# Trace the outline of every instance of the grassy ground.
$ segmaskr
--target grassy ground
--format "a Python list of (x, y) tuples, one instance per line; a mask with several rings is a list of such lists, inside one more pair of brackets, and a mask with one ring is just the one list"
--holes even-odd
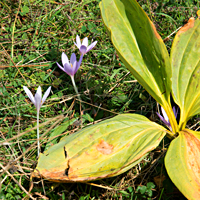
[[(130, 112), (139, 113), (146, 116), (154, 121), (159, 121), (156, 115), (157, 107), (156, 102), (148, 95), (124, 66), (118, 57), (111, 43), (101, 19), (99, 5), (100, 0), (64, 1), (3, 0), (0, 4), (1, 29), (0, 40), (0, 142), (9, 140), (9, 144), (0, 145), (0, 199), (26, 199), (30, 198), (45, 199), (163, 199), (185, 199), (172, 184), (166, 173), (163, 163), (163, 159), (168, 143), (167, 139), (141, 163), (129, 171), (119, 176), (86, 184), (59, 184), (36, 179), (30, 179), (30, 175), (37, 163), (36, 128), (36, 109), (26, 96), (22, 86), (26, 85), (34, 94), (39, 84), (44, 91), (52, 85), (51, 93), (40, 111), (40, 127), (42, 150), (53, 144), (58, 142), (63, 135), (70, 134), (91, 124), (113, 116), (119, 113)], [(179, 1), (163, 0), (151, 1), (139, 0), (140, 4), (154, 23), (159, 33), (165, 41), (169, 52), (174, 35), (168, 36), (186, 23), (190, 16), (196, 16), (196, 12), (199, 8), (200, 2), (196, 0)], [(75, 75), (75, 79), (84, 107), (84, 113), (71, 83), (70, 77), (58, 68), (55, 62), (61, 63), (61, 53), (65, 52), (69, 57), (72, 52), (79, 53), (73, 42), (78, 33), (82, 39), (87, 36), (90, 41), (98, 41), (96, 47), (85, 56), (80, 69)]]

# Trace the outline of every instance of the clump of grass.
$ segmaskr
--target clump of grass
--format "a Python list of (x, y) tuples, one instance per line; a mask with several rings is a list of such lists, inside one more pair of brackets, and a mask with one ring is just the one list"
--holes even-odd
[[(71, 134), (84, 127), (120, 113), (133, 112), (145, 115), (152, 120), (158, 120), (155, 114), (152, 110), (156, 111), (156, 103), (138, 83), (125, 67), (117, 55), (111, 43), (101, 19), (98, 1), (69, 1), (65, 2), (55, 1), (11, 1), (5, 0), (0, 3), (1, 30), (0, 39), (1, 44), (0, 65), (0, 145), (0, 156), (1, 160), (0, 167), (0, 199), (9, 199), (37, 198), (46, 199), (139, 199), (146, 198), (169, 199), (182, 198), (181, 194), (175, 190), (166, 173), (163, 164), (163, 158), (168, 142), (166, 138), (160, 146), (138, 165), (128, 172), (116, 177), (86, 184), (65, 184), (51, 183), (44, 180), (31, 180), (31, 174), (37, 162), (36, 119), (36, 110), (29, 100), (25, 96), (22, 86), (27, 85), (34, 92), (39, 85), (45, 90), (52, 85), (52, 93), (47, 100), (45, 105), (41, 107), (40, 118), (40, 135), (41, 149), (44, 150), (58, 142), (63, 135)], [(163, 39), (169, 38), (165, 40), (169, 50), (174, 36), (167, 37), (175, 31), (185, 23), (189, 16), (195, 16), (196, 11), (199, 7), (199, 2), (194, 0), (182, 2), (140, 0), (140, 4), (155, 24)], [(76, 82), (82, 101), (78, 99), (71, 83), (70, 77), (57, 67), (56, 62), (60, 62), (61, 53), (64, 52), (68, 55), (78, 51), (73, 43), (77, 34), (83, 38), (87, 36), (91, 41), (98, 41), (96, 47), (84, 57), (80, 70), (75, 75)], [(162, 177), (164, 181), (162, 186), (156, 183), (156, 176)], [(80, 104), (84, 104), (84, 113), (82, 109)]]

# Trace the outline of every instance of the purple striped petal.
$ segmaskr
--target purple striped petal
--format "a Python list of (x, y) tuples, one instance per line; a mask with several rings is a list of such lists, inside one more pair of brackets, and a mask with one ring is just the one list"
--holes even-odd
[(79, 49), (79, 51), (82, 53), (80, 54), (84, 54), (83, 55), (87, 53), (87, 47), (83, 45), (82, 44), (80, 48)]
[(37, 91), (35, 95), (37, 94), (37, 95), (41, 97), (39, 98), (42, 98), (42, 94), (41, 87), (39, 85)]
[(42, 99), (42, 101), (41, 106), (45, 101), (47, 97), (48, 97), (51, 90), (51, 85), (46, 91)]
[[(40, 90), (39, 93), (37, 89), (36, 95), (35, 93), (35, 98), (36, 106), (35, 104), (37, 112), (39, 112), (40, 109), (42, 104), (41, 105), (42, 101), (41, 99)], [(37, 87), (39, 88), (41, 86)], [(40, 88), (40, 89), (41, 89), (42, 88)]]
[(168, 121), (169, 121), (169, 119), (163, 107), (161, 107), (162, 114), (165, 120)]
[(65, 65), (63, 64), (67, 64), (65, 63), (69, 64), (69, 60), (66, 54), (63, 52), (61, 56), (61, 58), (63, 66)]
[(163, 123), (170, 128), (171, 127), (170, 123), (163, 118), (160, 114), (156, 112), (156, 113)]
[(67, 62), (64, 66), (65, 71), (64, 69), (64, 71), (70, 76), (74, 75), (74, 71), (73, 66), (72, 64), (67, 64)]
[(177, 109), (177, 111), (174, 105), (173, 107), (173, 112), (175, 116), (176, 119), (177, 117), (178, 111), (178, 107)]
[(65, 72), (65, 69), (57, 62), (56, 61), (57, 66), (62, 70)]
[(75, 53), (72, 53), (71, 57), (70, 58), (70, 62), (74, 67), (75, 60), (76, 62), (76, 57)]
[[(74, 76), (78, 69), (77, 68), (78, 62), (76, 60), (73, 65), (73, 71), (72, 76)], [(77, 69), (77, 70), (76, 71), (76, 69)]]
[(80, 38), (78, 34), (76, 37), (76, 41), (75, 45), (79, 48), (80, 48), (81, 44)]
[(93, 47), (94, 49), (94, 47), (97, 43), (97, 41), (96, 41), (92, 43), (88, 46), (88, 38), (86, 37), (84, 38), (82, 44), (81, 43), (80, 38), (77, 34), (76, 39), (76, 44), (74, 41), (74, 43), (79, 49), (80, 53), (84, 55), (85, 54), (91, 50)]
[(78, 70), (81, 64), (83, 58), (83, 54), (82, 53), (79, 60), (76, 64), (76, 67), (74, 73), (75, 74)]
[(35, 100), (30, 90), (25, 86), (23, 86), (23, 88), (25, 92), (34, 105), (36, 105), (35, 102)]
[(87, 48), (88, 46), (88, 38), (86, 36), (83, 40), (82, 45), (86, 46)]
[(48, 96), (50, 92), (51, 88), (51, 86), (48, 88), (43, 97), (42, 99), (42, 94), (41, 87), (39, 86), (35, 95), (35, 97), (33, 97), (33, 96), (29, 89), (25, 86), (23, 86), (24, 89), (26, 93), (29, 97), (30, 99), (34, 104), (36, 108), (38, 114), (39, 112), (39, 111), (41, 107), (41, 106), (44, 102)]
[(97, 43), (97, 41), (94, 42), (87, 47), (87, 52), (86, 53), (90, 51)]
[(82, 56), (80, 56), (78, 64), (80, 68), (80, 66), (83, 58), (83, 54), (80, 55)]
[[(62, 62), (64, 63), (63, 66), (63, 67), (57, 62), (56, 62), (59, 68), (69, 75), (70, 76), (74, 76), (74, 75), (77, 71), (80, 66), (82, 60), (82, 56), (80, 57), (81, 59), (79, 59), (79, 62), (77, 62), (75, 53), (72, 53), (71, 57), (70, 58), (70, 63), (68, 59), (68, 58), (65, 53), (62, 53)], [(87, 48), (85, 47), (84, 47), (85, 49)]]

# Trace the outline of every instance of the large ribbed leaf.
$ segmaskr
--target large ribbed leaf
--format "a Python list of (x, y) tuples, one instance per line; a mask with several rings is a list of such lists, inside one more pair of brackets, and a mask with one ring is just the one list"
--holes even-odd
[(110, 177), (118, 175), (128, 170), (138, 163), (152, 150), (156, 148), (165, 135), (166, 131), (162, 126), (150, 121), (146, 117), (136, 114), (123, 114), (102, 122), (83, 129), (74, 134), (65, 137), (57, 144), (51, 147), (39, 156), (38, 164), (34, 173), (34, 177), (39, 174), (48, 180), (62, 182), (87, 181)]
[(188, 129), (185, 129), (179, 133), (179, 136), (171, 142), (165, 158), (165, 165), (168, 173), (171, 179), (177, 187), (185, 196), (187, 198), (191, 200), (195, 200), (200, 199), (200, 132), (196, 132)]
[(111, 38), (111, 40), (119, 56), (125, 65), (144, 88), (148, 91), (150, 95), (154, 97), (158, 103), (162, 105), (166, 112), (170, 120), (173, 130), (176, 131), (175, 127), (176, 123), (171, 107), (169, 107), (171, 87), (171, 69), (169, 57), (167, 50), (160, 35), (157, 32), (155, 27), (146, 14), (139, 5), (136, 0), (103, 0), (100, 4), (102, 18)]
[(168, 99), (171, 85), (170, 81), (171, 75), (171, 71), (168, 53), (164, 44), (161, 38), (157, 32), (153, 24), (145, 13), (135, 0), (103, 0), (100, 4), (102, 15), (103, 20), (111, 36), (111, 40), (119, 55), (125, 65), (131, 72), (135, 77), (156, 100), (161, 104), (162, 104), (164, 96)]
[(193, 116), (200, 113), (200, 54), (200, 19), (190, 18), (188, 22), (185, 26), (181, 28), (174, 39), (171, 51), (171, 62), (173, 71), (172, 80), (172, 88), (175, 102), (178, 104), (181, 109), (180, 124), (181, 130), (185, 127), (187, 120)]

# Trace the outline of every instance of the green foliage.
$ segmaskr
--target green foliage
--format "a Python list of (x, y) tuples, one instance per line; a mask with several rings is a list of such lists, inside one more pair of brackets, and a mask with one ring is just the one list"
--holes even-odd
[(152, 149), (156, 148), (167, 132), (163, 127), (152, 122), (143, 116), (135, 114), (122, 114), (79, 131), (74, 134), (65, 137), (57, 144), (51, 147), (39, 156), (38, 164), (34, 172), (34, 176), (38, 176), (39, 174), (49, 180), (61, 182), (67, 182), (78, 181), (80, 182), (99, 179), (107, 177), (112, 177), (121, 174), (134, 166), (140, 162)]
[[(200, 162), (199, 159), (199, 155), (200, 151), (199, 149), (200, 139), (200, 135), (199, 137), (200, 132), (194, 131), (188, 129), (184, 129), (186, 130), (181, 131), (178, 137), (173, 140), (170, 145), (165, 158), (165, 163), (167, 171), (170, 177), (174, 183), (184, 195), (186, 198), (191, 199), (199, 199), (200, 195), (198, 191), (199, 189), (199, 174), (197, 171)], [(173, 161), (176, 160), (176, 162)], [(188, 188), (188, 190), (185, 189)]]
[(22, 16), (27, 15), (25, 14), (29, 13), (29, 7), (25, 6), (24, 6), (23, 5), (22, 10), (19, 14)]
[(127, 68), (147, 91), (166, 111), (170, 121), (173, 132), (177, 132), (178, 130), (177, 123), (175, 118), (170, 104), (171, 82), (172, 71), (170, 63), (169, 55), (167, 51), (166, 47), (162, 39), (156, 30), (153, 24), (137, 2), (132, 0), (120, 1), (114, 0), (116, 1), (102, 1), (100, 4), (101, 12), (104, 23), (109, 33), (112, 42), (119, 56)]
[(156, 187), (155, 186), (154, 183), (150, 182), (148, 182), (146, 186), (144, 185), (140, 186), (140, 184), (136, 189), (135, 191), (133, 187), (128, 187), (126, 191), (125, 190), (121, 190), (119, 191), (120, 195), (116, 195), (116, 197), (121, 196), (122, 198), (122, 199), (139, 200), (146, 199), (151, 200), (153, 195), (153, 193), (152, 189)]
[[(103, 0), (100, 4), (101, 12), (103, 20), (115, 48), (125, 65), (135, 77), (162, 107), (163, 117), (159, 115), (162, 121), (167, 125), (171, 132), (168, 132), (171, 138), (175, 138), (170, 146), (165, 160), (165, 164), (170, 177), (175, 184), (184, 195), (190, 199), (199, 199), (200, 179), (198, 171), (200, 159), (199, 158), (200, 152), (197, 146), (200, 144), (199, 133), (190, 131), (185, 129), (187, 121), (193, 116), (200, 113), (199, 100), (199, 96), (200, 62), (199, 53), (200, 45), (200, 9), (197, 13), (198, 17), (195, 21), (194, 17), (189, 19), (188, 23), (179, 30), (174, 39), (169, 60), (169, 55), (166, 49), (163, 41), (150, 20), (139, 5), (136, 0), (128, 0), (124, 1), (114, 0)], [(176, 110), (171, 107), (170, 92), (173, 97), (173, 99), (180, 109), (180, 119), (178, 124), (176, 120), (177, 116)], [(144, 194), (146, 190), (145, 187), (138, 188)], [(183, 176), (181, 176), (183, 171)]]
[(18, 185), (18, 184), (8, 181), (6, 181), (4, 185), (3, 183), (1, 186), (0, 199), (5, 200), (3, 199), (8, 200), (6, 199), (16, 200), (24, 198), (27, 195), (24, 193), (22, 193), (21, 189)]
[(140, 192), (142, 194), (142, 198), (151, 199), (150, 196), (151, 198), (153, 194), (152, 189), (156, 187), (155, 186), (154, 183), (150, 182), (148, 182), (146, 186), (138, 186), (136, 190), (136, 192)]
[[(34, 143), (36, 139), (36, 130), (30, 130), (36, 126), (36, 112), (34, 107), (25, 96), (22, 86), (29, 85), (34, 91), (40, 84), (45, 91), (51, 84), (53, 86), (51, 95), (41, 109), (40, 116), (40, 124), (48, 120), (52, 121), (41, 128), (42, 144), (42, 149), (46, 148), (52, 133), (59, 127), (60, 121), (54, 126), (54, 119), (60, 115), (64, 115), (66, 119), (63, 124), (78, 117), (78, 124), (67, 125), (66, 132), (71, 134), (78, 129), (118, 113), (129, 112), (141, 113), (148, 117), (154, 116), (152, 120), (158, 120), (153, 114), (156, 110), (156, 102), (144, 90), (134, 79), (131, 74), (126, 75), (128, 71), (117, 55), (113, 46), (110, 41), (100, 16), (99, 1), (90, 0), (86, 1), (70, 1), (66, 4), (58, 1), (22, 1), (21, 5), (16, 1), (5, 0), (0, 2), (1, 29), (0, 40), (6, 51), (1, 46), (0, 63), (0, 134), (0, 142), (10, 139), (25, 131), (31, 131), (10, 141), (10, 146), (0, 145), (0, 152), (1, 164), (6, 166), (10, 160), (14, 160), (29, 148), (33, 147), (20, 159), (19, 165), (26, 168), (26, 177), (18, 170), (14, 176), (18, 181), (22, 180), (21, 184), (28, 191), (30, 172), (35, 166), (37, 158)], [(189, 16), (194, 16), (199, 6), (199, 1), (171, 1), (167, 0), (149, 1), (140, 0), (139, 3), (154, 23), (160, 35), (165, 38), (174, 31), (185, 23)], [(90, 40), (98, 40), (97, 46), (84, 59), (80, 70), (76, 75), (76, 83), (86, 108), (83, 118), (80, 109), (79, 101), (74, 101), (75, 94), (69, 77), (60, 70), (54, 62), (60, 61), (60, 56), (63, 51), (68, 55), (75, 51), (74, 43), (76, 34), (78, 34), (83, 38), (88, 36)], [(112, 192), (96, 187), (89, 187), (85, 184), (81, 187), (77, 184), (59, 184), (54, 187), (54, 183), (43, 182), (47, 198), (53, 199), (68, 198), (78, 199), (82, 196), (97, 199), (111, 199), (118, 191)], [(96, 183), (117, 188), (131, 194), (127, 189), (128, 186), (136, 188), (130, 180), (127, 187), (123, 180), (126, 180), (127, 172), (122, 175)], [(10, 190), (11, 198), (23, 199), (25, 194), (8, 176), (2, 186), (4, 197)], [(30, 193), (38, 192), (45, 195), (42, 184), (35, 183)], [(173, 36), (164, 42), (170, 52)], [(10, 55), (18, 68), (14, 67), (8, 55)], [(139, 98), (139, 94), (146, 95), (144, 100)], [(58, 141), (62, 136), (58, 134), (54, 141)], [(141, 165), (148, 168), (148, 161), (144, 161), (145, 165)], [(140, 184), (140, 180), (136, 177), (135, 182)], [(149, 182), (150, 175), (144, 179)], [(164, 189), (164, 193), (168, 198), (168, 193)], [(16, 186), (18, 192), (12, 191)], [(42, 136), (48, 130), (47, 136)], [(6, 190), (7, 185), (12, 189)], [(29, 67), (21, 67), (23, 64)], [(23, 183), (26, 179), (28, 183)], [(154, 189), (159, 192), (159, 188)], [(146, 185), (146, 182), (141, 184)]]
[(200, 95), (199, 88), (200, 75), (199, 77), (200, 69), (199, 47), (200, 41), (200, 36), (199, 38), (200, 30), (200, 19), (190, 18), (188, 24), (179, 31), (176, 36), (173, 43), (171, 53), (171, 61), (173, 70), (172, 83), (174, 100), (180, 108), (181, 111), (180, 116), (180, 121), (179, 126), (183, 129), (188, 121), (191, 117), (200, 113)]
[[(109, 1), (103, 1), (100, 5), (102, 13), (102, 17), (111, 37), (111, 39), (119, 55), (123, 62), (133, 75), (158, 102), (162, 105), (169, 99), (170, 89), (171, 84), (170, 83), (171, 70), (169, 62), (169, 56), (166, 50), (166, 48), (161, 38), (157, 36), (153, 26), (144, 12), (140, 7), (135, 1), (113, 1), (112, 3)], [(152, 51), (155, 51), (153, 56)], [(166, 93), (163, 96), (162, 93)], [(143, 25), (141, 26), (141, 22)], [(163, 79), (165, 76), (165, 80)]]

